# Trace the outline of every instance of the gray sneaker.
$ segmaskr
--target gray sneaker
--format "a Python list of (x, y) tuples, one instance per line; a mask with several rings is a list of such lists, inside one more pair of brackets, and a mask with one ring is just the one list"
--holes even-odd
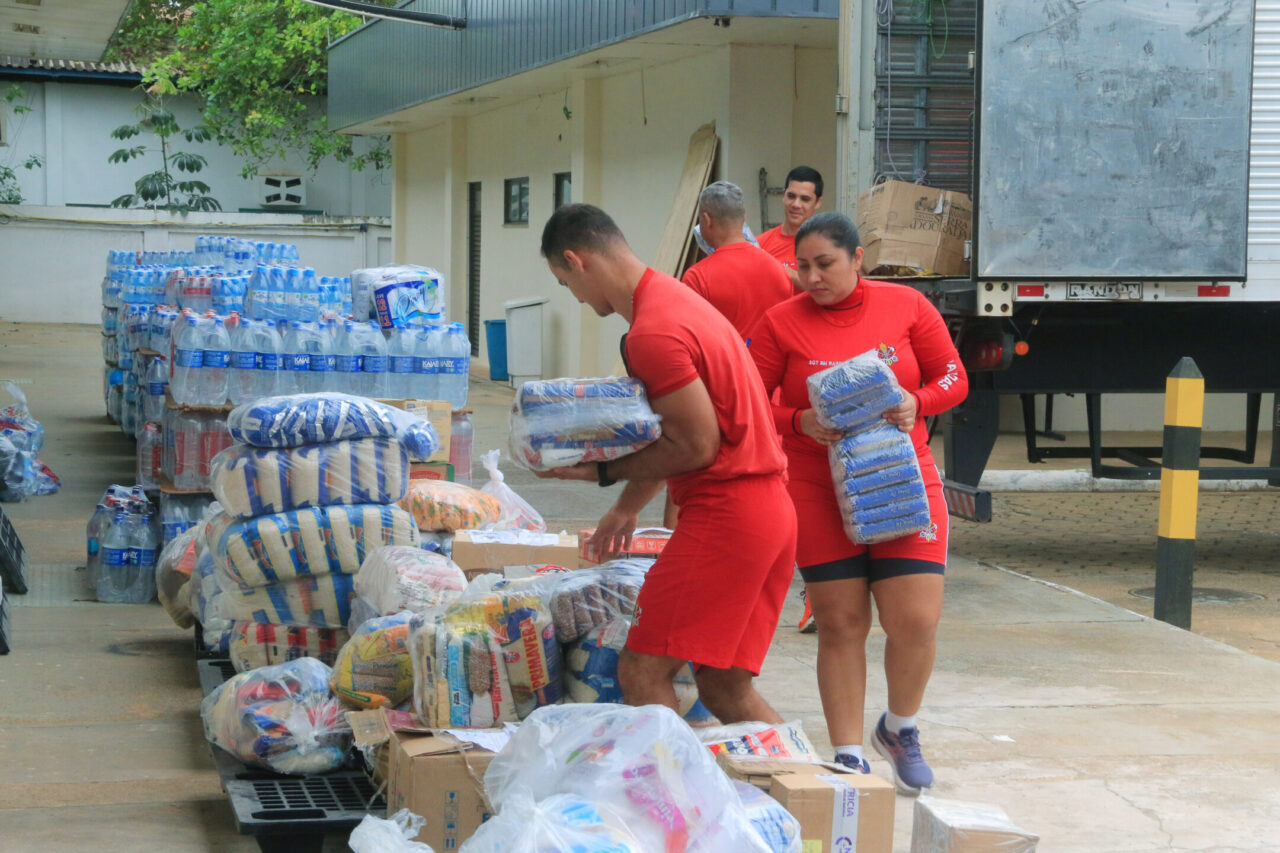
[(885, 725), (886, 716), (882, 714), (877, 724), (873, 738), (873, 745), (876, 751), (890, 763), (895, 784), (899, 792), (907, 796), (918, 796), (923, 789), (931, 788), (934, 780), (933, 772), (921, 755), (919, 744), (919, 730), (915, 727), (904, 729), (895, 734), (889, 732)]
[(834, 762), (840, 764), (856, 773), (870, 774), (870, 768), (868, 762), (863, 758), (857, 758), (849, 754), (837, 754)]

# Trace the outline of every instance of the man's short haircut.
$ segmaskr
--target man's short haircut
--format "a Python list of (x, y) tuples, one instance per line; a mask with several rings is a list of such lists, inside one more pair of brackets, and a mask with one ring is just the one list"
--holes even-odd
[(797, 166), (790, 170), (786, 177), (784, 184), (784, 190), (792, 181), (803, 182), (811, 182), (814, 186), (816, 198), (822, 198), (824, 186), (821, 174), (815, 169), (808, 166)]
[(702, 191), (699, 198), (700, 210), (708, 214), (715, 222), (731, 224), (744, 221), (746, 213), (742, 190), (735, 184), (725, 181), (718, 181), (711, 184)]
[(565, 267), (564, 252), (570, 250), (588, 250), (603, 254), (616, 241), (625, 241), (625, 237), (612, 218), (601, 209), (593, 205), (578, 203), (561, 206), (553, 213), (544, 226), (541, 241), (541, 255), (558, 267)]

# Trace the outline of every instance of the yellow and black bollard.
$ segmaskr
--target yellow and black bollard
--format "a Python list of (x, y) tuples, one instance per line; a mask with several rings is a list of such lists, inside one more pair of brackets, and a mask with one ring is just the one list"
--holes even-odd
[(1166, 391), (1156, 570), (1154, 618), (1184, 629), (1190, 629), (1198, 492), (1198, 474), (1204, 402), (1204, 379), (1195, 362), (1190, 357), (1183, 357), (1167, 378)]

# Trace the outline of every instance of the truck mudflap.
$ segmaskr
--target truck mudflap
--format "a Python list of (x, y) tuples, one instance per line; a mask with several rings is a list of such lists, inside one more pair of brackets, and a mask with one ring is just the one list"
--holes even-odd
[(993, 520), (991, 491), (943, 479), (943, 494), (950, 515), (959, 518), (974, 522), (987, 523)]

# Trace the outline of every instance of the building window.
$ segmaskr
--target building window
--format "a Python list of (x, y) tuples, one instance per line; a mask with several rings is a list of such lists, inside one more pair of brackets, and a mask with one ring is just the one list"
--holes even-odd
[(562, 206), (572, 202), (572, 172), (561, 172), (554, 174), (553, 178), (554, 190), (554, 204), (557, 209)]
[(529, 177), (506, 179), (504, 183), (505, 193), (504, 224), (527, 224), (529, 220)]

